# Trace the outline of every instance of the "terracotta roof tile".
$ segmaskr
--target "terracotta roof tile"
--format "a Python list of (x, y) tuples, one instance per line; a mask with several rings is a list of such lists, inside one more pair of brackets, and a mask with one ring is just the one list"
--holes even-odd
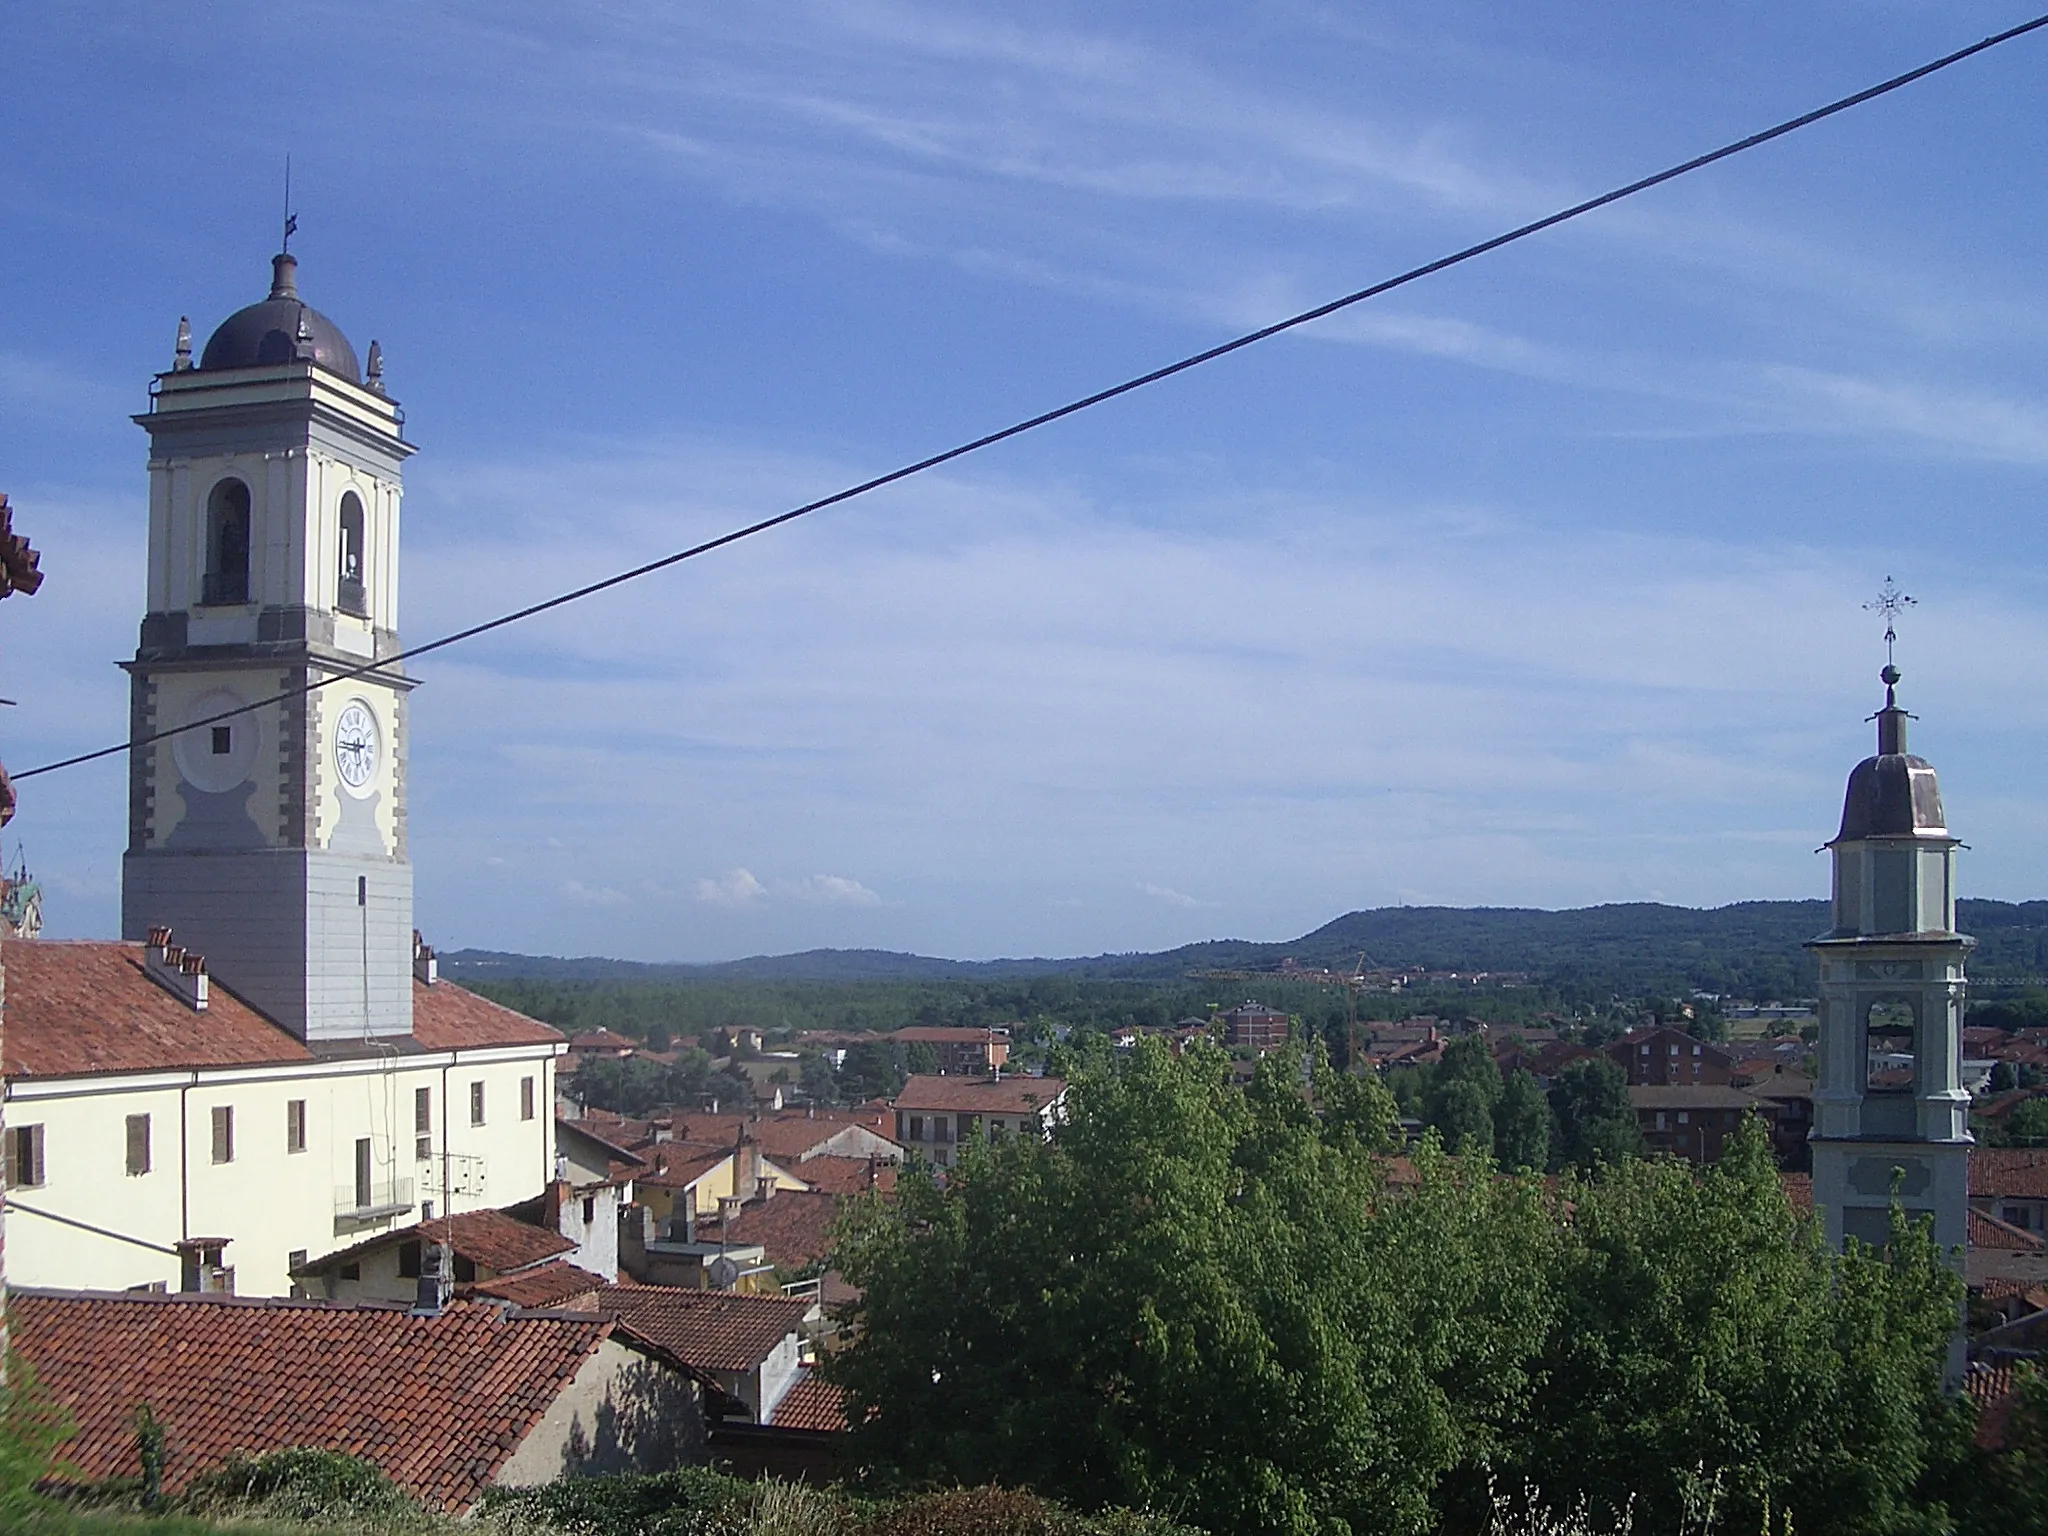
[(4, 1073), (15, 1078), (311, 1061), (313, 1057), (302, 1042), (212, 980), (208, 1009), (201, 1013), (172, 995), (145, 973), (143, 944), (9, 939), (0, 947), (7, 978)]
[(598, 1293), (596, 1309), (616, 1322), (622, 1331), (698, 1369), (708, 1371), (743, 1372), (755, 1368), (790, 1334), (800, 1332), (814, 1303), (807, 1300), (673, 1287), (625, 1285)]
[[(896, 1041), (949, 1044), (987, 1045), (991, 1038), (991, 1032), (985, 1029), (968, 1027), (924, 1026), (911, 1026), (898, 1029), (887, 1037)], [(1009, 1028), (1000, 1026), (992, 1033), (997, 1043), (1007, 1043), (1009, 1039)]]
[(1970, 1247), (1980, 1249), (1994, 1249), (2032, 1253), (2048, 1252), (2048, 1242), (2040, 1235), (1979, 1211), (1973, 1207), (1968, 1211), (1967, 1240)]
[(833, 1432), (847, 1429), (843, 1395), (840, 1388), (823, 1380), (815, 1368), (803, 1369), (773, 1411), (771, 1422), (780, 1428)]
[(10, 1296), (9, 1319), (15, 1342), (46, 1388), (75, 1415), (78, 1428), (59, 1453), (87, 1481), (140, 1475), (132, 1414), (146, 1401), (164, 1426), (167, 1439), (166, 1492), (181, 1492), (196, 1475), (235, 1457), (304, 1444), (365, 1457), (431, 1508), (465, 1511), (611, 1328), (595, 1316), (505, 1313), (497, 1306), (457, 1302), (439, 1316), (413, 1317), (404, 1307), (215, 1297), (28, 1292)]
[[(2048, 1197), (2048, 1148), (1977, 1148), (1971, 1152), (1968, 1190), (1972, 1196), (2000, 1196), (2043, 1199)], [(11, 980), (9, 1026), (12, 1031)]]
[(450, 982), (441, 981), (431, 986), (414, 982), (414, 1038), (427, 1049), (440, 1050), (507, 1045), (553, 1044), (565, 1041), (563, 1035), (552, 1027), (491, 1001)]
[(746, 1204), (730, 1222), (699, 1222), (699, 1242), (723, 1242), (761, 1246), (769, 1263), (783, 1269), (799, 1268), (830, 1253), (832, 1230), (838, 1218), (841, 1201), (837, 1195), (817, 1192), (780, 1192), (769, 1199)]
[(999, 1080), (977, 1076), (912, 1075), (894, 1102), (899, 1110), (1007, 1114), (1043, 1109), (1065, 1091), (1065, 1083), (1057, 1078), (1005, 1077)]
[(500, 1210), (478, 1210), (397, 1228), (310, 1260), (298, 1273), (315, 1273), (365, 1253), (401, 1242), (417, 1240), (440, 1242), (445, 1235), (455, 1254), (497, 1274), (519, 1271), (576, 1248), (576, 1244), (558, 1232), (522, 1221)]
[(798, 1170), (799, 1176), (815, 1190), (843, 1196), (863, 1194), (869, 1191), (871, 1172), (877, 1192), (887, 1195), (894, 1193), (900, 1168), (898, 1162), (876, 1159), (872, 1164), (868, 1158), (819, 1155), (803, 1161)]
[(1639, 1111), (1651, 1110), (1762, 1109), (1758, 1097), (1746, 1091), (1727, 1086), (1707, 1084), (1632, 1085), (1628, 1090), (1632, 1107)]
[(636, 1175), (636, 1184), (646, 1187), (684, 1189), (733, 1157), (733, 1147), (715, 1148), (693, 1142), (671, 1141), (656, 1144), (642, 1149), (641, 1155), (652, 1170)]
[(547, 1308), (592, 1311), (595, 1293), (609, 1283), (605, 1279), (572, 1263), (555, 1261), (458, 1288), (458, 1294), (488, 1296), (527, 1308)]
[(676, 1114), (670, 1120), (676, 1138), (702, 1145), (733, 1147), (743, 1126), (767, 1155), (780, 1160), (803, 1159), (852, 1125), (885, 1137), (893, 1137), (893, 1117), (849, 1110), (784, 1111), (755, 1120), (747, 1117), (698, 1114)]

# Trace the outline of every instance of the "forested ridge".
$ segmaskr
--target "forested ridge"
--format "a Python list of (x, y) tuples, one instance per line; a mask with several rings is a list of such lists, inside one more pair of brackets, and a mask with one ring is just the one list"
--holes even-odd
[[(1180, 982), (1204, 971), (1268, 971), (1290, 958), (1302, 966), (1351, 970), (1363, 955), (1368, 967), (1526, 973), (1532, 983), (1587, 996), (1681, 995), (1699, 989), (1760, 1001), (1811, 995), (1813, 964), (1800, 946), (1829, 922), (1825, 901), (1751, 901), (1707, 910), (1641, 902), (1572, 909), (1397, 907), (1355, 911), (1289, 941), (1212, 940), (1160, 952), (966, 962), (873, 950), (819, 950), (701, 965), (643, 963), (594, 957), (558, 958), (464, 949), (442, 957), (448, 975), (465, 983), (534, 980), (561, 982), (938, 982), (1053, 977), (1156, 983)], [(1971, 969), (1978, 981), (2020, 982), (2048, 977), (2048, 900), (2016, 903), (1967, 899), (1959, 902), (1959, 923), (1980, 942)]]

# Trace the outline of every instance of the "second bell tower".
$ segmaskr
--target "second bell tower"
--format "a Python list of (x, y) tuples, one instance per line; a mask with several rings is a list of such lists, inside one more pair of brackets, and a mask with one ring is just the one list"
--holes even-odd
[[(155, 379), (150, 411), (135, 418), (151, 436), (147, 607), (130, 673), (132, 741), (286, 693), (396, 654), (401, 464), (411, 453), (398, 406), (384, 394), (379, 347), (372, 342), (367, 379), (341, 329), (298, 297), (295, 258), (277, 255), (269, 295), (225, 319), (195, 364), (183, 321), (173, 368)], [(178, 944), (203, 953), (216, 980), (312, 1043), (411, 1033), (413, 897), (405, 809), (406, 699), (412, 683), (395, 664), (131, 750), (129, 840), (123, 868), (123, 935), (132, 940), (169, 925)]]

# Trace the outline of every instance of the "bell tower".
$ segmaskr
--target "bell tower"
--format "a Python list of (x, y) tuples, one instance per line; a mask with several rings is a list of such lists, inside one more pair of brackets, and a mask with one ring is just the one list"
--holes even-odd
[(1879, 1247), (1886, 1241), (1894, 1186), (1909, 1218), (1932, 1217), (1934, 1241), (1959, 1255), (1966, 1240), (1970, 1100), (1960, 1078), (1966, 959), (1976, 940), (1955, 931), (1955, 839), (1947, 825), (1934, 767), (1906, 750), (1907, 712), (1896, 703), (1897, 668), (1886, 664), (1884, 707), (1876, 713), (1877, 751), (1850, 774), (1839, 833), (1828, 845), (1833, 859), (1833, 927), (1806, 945), (1820, 964), (1819, 1070), (1811, 1145), (1814, 1204), (1823, 1211), (1827, 1237), (1837, 1248), (1850, 1236)]
[(413, 893), (406, 824), (407, 677), (396, 663), (143, 746), (147, 736), (313, 685), (396, 654), (401, 464), (415, 449), (402, 437), (403, 413), (385, 393), (380, 348), (372, 341), (366, 378), (343, 331), (298, 296), (295, 257), (276, 255), (268, 296), (223, 320), (194, 364), (189, 326), (181, 319), (174, 365), (154, 380), (149, 411), (134, 418), (150, 435), (147, 606), (132, 662), (129, 841), (123, 864), (123, 934), (131, 940), (168, 925), (179, 944), (206, 955), (213, 978), (312, 1043), (400, 1035), (411, 1032)]

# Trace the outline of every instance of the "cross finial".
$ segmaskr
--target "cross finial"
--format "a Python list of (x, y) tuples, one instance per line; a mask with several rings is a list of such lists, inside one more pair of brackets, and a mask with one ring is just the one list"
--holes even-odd
[(1904, 592), (1888, 574), (1875, 597), (1863, 605), (1866, 611), (1872, 611), (1882, 616), (1885, 622), (1884, 640), (1887, 648), (1887, 671), (1893, 670), (1893, 651), (1896, 639), (1896, 619), (1906, 610), (1916, 605), (1916, 599)]

